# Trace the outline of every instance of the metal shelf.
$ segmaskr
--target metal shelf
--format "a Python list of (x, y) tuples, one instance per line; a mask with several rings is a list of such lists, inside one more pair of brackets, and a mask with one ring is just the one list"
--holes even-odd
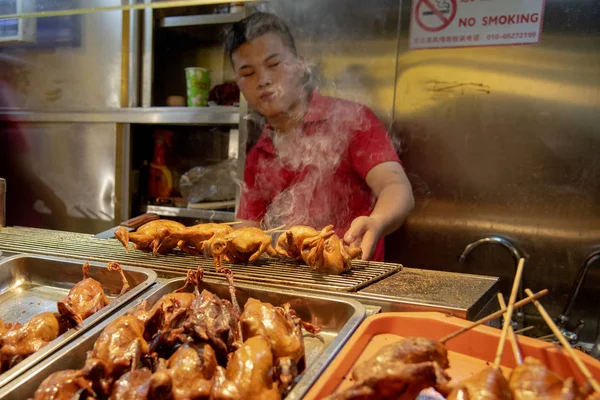
[(233, 212), (210, 210), (186, 208), (167, 206), (162, 206), (148, 205), (141, 211), (154, 213), (162, 216), (173, 217), (195, 218), (213, 221), (226, 222), (230, 222), (235, 221), (235, 213)]
[(124, 108), (93, 110), (28, 110), (0, 109), (0, 120), (9, 120), (33, 122), (70, 122), (93, 123), (125, 123), (158, 124), (227, 125), (238, 125), (240, 120), (240, 108), (231, 106), (211, 106), (209, 107), (159, 107), (137, 108)]
[(221, 24), (234, 23), (239, 21), (244, 18), (244, 13), (233, 13), (231, 14), (210, 14), (200, 15), (178, 16), (165, 17), (158, 20), (158, 27), (178, 27), (202, 25)]

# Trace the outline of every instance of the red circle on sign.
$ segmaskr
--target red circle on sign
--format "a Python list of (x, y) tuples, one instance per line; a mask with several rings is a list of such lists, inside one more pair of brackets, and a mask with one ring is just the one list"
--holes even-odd
[[(451, 15), (447, 18), (433, 3), (434, 0), (419, 0), (415, 8), (415, 19), (420, 28), (426, 31), (431, 32), (437, 32), (442, 30), (451, 24), (456, 15), (457, 11), (457, 5), (456, 0), (449, 0), (451, 4), (452, 8)], [(436, 16), (440, 19), (441, 25), (437, 26), (430, 26), (426, 25), (422, 19), (421, 15), (420, 10), (423, 6), (429, 9), (432, 14)]]

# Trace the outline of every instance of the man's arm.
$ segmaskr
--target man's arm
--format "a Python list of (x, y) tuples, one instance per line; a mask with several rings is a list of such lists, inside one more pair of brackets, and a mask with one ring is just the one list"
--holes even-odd
[(344, 237), (345, 242), (361, 247), (364, 261), (370, 259), (379, 239), (395, 231), (403, 224), (414, 205), (414, 201), (411, 185), (401, 165), (397, 162), (390, 161), (381, 163), (373, 167), (367, 174), (365, 180), (377, 198), (376, 204), (370, 216), (362, 216), (355, 219)]

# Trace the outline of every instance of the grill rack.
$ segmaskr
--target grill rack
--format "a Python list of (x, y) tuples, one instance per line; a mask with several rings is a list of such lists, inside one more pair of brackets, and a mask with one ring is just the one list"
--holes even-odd
[[(167, 255), (154, 256), (149, 253), (133, 250), (128, 253), (116, 239), (101, 240), (86, 234), (32, 228), (8, 227), (0, 229), (0, 251), (37, 254), (72, 258), (90, 261), (108, 262), (114, 261), (127, 265), (151, 268), (155, 271), (169, 276), (185, 275), (189, 269), (194, 269), (200, 266), (204, 269), (206, 277), (222, 278), (222, 275), (216, 272), (211, 258), (190, 255), (177, 250)], [(334, 275), (310, 270), (306, 265), (299, 262), (276, 260), (262, 256), (256, 263), (247, 265), (223, 262), (223, 264), (232, 270), (237, 282), (259, 283), (350, 292), (357, 291), (401, 270), (403, 265), (380, 262), (353, 260), (351, 270), (341, 275)]]

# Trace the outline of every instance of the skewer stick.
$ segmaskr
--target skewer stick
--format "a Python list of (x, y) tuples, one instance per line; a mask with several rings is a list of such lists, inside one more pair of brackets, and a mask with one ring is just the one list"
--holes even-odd
[(221, 224), (226, 225), (236, 225), (241, 224), (244, 222), (242, 221), (233, 221), (229, 222), (224, 222)]
[[(502, 308), (502, 309), (478, 320), (465, 327), (462, 328), (446, 336), (439, 340), (442, 343), (444, 343), (475, 327), (501, 317), (507, 310), (506, 308)], [(531, 296), (526, 298), (515, 303), (513, 309), (517, 309), (534, 301), (548, 294), (548, 289), (544, 289)]]
[[(509, 325), (508, 332), (510, 339), (515, 359), (518, 364), (522, 364), (523, 362), (522, 356), (518, 344), (516, 335), (511, 325)], [(502, 293), (498, 293), (498, 301), (501, 308), (506, 308), (505, 300)]]
[(282, 225), (281, 225), (277, 227), (264, 231), (264, 233), (269, 233), (277, 231), (285, 227), (286, 225), (284, 224)]
[(514, 331), (515, 334), (521, 334), (525, 332), (529, 331), (535, 328), (533, 325), (531, 325)]
[(521, 258), (519, 261), (509, 300), (506, 313), (504, 315), (504, 323), (501, 335), (493, 365), (495, 369), (499, 368), (502, 355), (508, 332), (508, 329), (511, 323), (512, 315), (514, 309), (514, 305), (516, 298), (517, 293), (519, 288), (523, 270), (524, 266), (525, 259)]
[[(573, 360), (581, 372), (587, 379), (596, 393), (600, 393), (600, 384), (595, 379), (591, 373), (585, 365), (579, 358), (569, 343), (564, 337), (550, 316), (539, 302), (536, 300), (532, 302), (548, 326), (557, 338)], [(530, 289), (525, 289), (526, 295), (530, 295), (531, 291)]]

